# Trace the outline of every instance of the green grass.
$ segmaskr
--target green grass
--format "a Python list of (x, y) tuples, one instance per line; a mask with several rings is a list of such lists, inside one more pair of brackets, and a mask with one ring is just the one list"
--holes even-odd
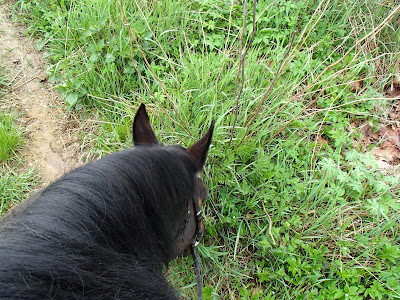
[(22, 165), (17, 166), (19, 167), (10, 168), (3, 166), (0, 167), (0, 200), (1, 198), (0, 207), (0, 216), (4, 215), (7, 211), (21, 202), (27, 197), (38, 184), (39, 182), (37, 175), (32, 168), (28, 169), (24, 169)]
[[(293, 1), (257, 1), (255, 34), (244, 61), (244, 79), (239, 71), (241, 30), (243, 26), (244, 3), (235, 1), (123, 1), (122, 10), (117, 2), (101, 0), (81, 1), (20, 1), (15, 6), (16, 15), (27, 22), (29, 33), (40, 38), (38, 46), (51, 58), (50, 73), (70, 108), (101, 116), (93, 153), (100, 156), (131, 144), (130, 128), (133, 116), (140, 102), (146, 103), (158, 137), (164, 142), (189, 145), (203, 133), (212, 119), (216, 119), (216, 128), (204, 176), (211, 193), (205, 205), (206, 237), (199, 249), (203, 267), (204, 293), (207, 299), (400, 299), (399, 196), (398, 166), (393, 173), (380, 171), (374, 158), (368, 153), (375, 145), (358, 143), (364, 138), (361, 127), (368, 123), (375, 131), (386, 124), (395, 100), (386, 98), (385, 93), (392, 85), (400, 57), (399, 10), (395, 1), (378, 2), (370, 0), (322, 1), (303, 0)], [(193, 298), (195, 278), (190, 268), (191, 260), (187, 258), (169, 265), (168, 278), (185, 295)], [(242, 45), (247, 45), (252, 33), (253, 8), (250, 2)], [(349, 88), (356, 81), (362, 81), (360, 89)], [(140, 49), (133, 40), (132, 32), (137, 40)]]
[[(22, 133), (15, 124), (14, 118), (10, 115), (4, 112), (0, 111), (0, 162), (6, 161), (11, 158), (16, 150), (22, 146)], [(6, 77), (4, 69), (0, 68), (0, 103), (1, 105), (2, 99), (7, 92), (7, 89), (9, 85), (9, 82)]]
[(6, 114), (0, 113), (0, 161), (5, 161), (9, 159), (13, 156), (15, 151), (22, 146), (22, 133), (17, 127), (14, 122), (14, 120), (12, 116)]
[[(26, 168), (21, 160), (15, 155), (23, 146), (23, 133), (22, 129), (18, 127), (14, 118), (12, 115), (5, 112), (0, 112), (0, 217), (4, 215), (7, 211), (24, 200), (39, 182), (37, 176), (32, 168)], [(4, 69), (0, 69), (0, 104), (3, 100), (3, 97), (8, 91), (9, 82), (6, 78)]]
[(33, 168), (27, 168), (21, 160), (14, 155), (22, 146), (22, 130), (15, 125), (13, 117), (12, 116), (0, 113), (0, 195), (0, 216), (1, 216), (14, 206), (18, 204), (27, 197), (36, 186), (38, 185), (39, 181), (35, 173)]

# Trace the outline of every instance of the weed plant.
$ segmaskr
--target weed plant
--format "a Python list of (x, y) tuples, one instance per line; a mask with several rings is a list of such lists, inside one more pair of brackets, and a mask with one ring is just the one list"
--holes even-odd
[[(130, 127), (135, 110), (140, 102), (146, 103), (160, 139), (166, 143), (189, 144), (203, 132), (212, 119), (216, 118), (216, 130), (204, 176), (211, 191), (205, 206), (206, 237), (199, 249), (203, 266), (204, 294), (206, 299), (400, 299), (399, 196), (398, 171), (383, 173), (369, 152), (374, 145), (362, 146), (358, 142), (364, 134), (358, 129), (367, 124), (376, 130), (385, 123), (392, 107), (398, 99), (384, 97), (398, 71), (400, 41), (399, 32), (399, 7), (396, 1), (320, 0), (267, 0), (254, 2), (207, 0), (183, 1), (21, 0), (15, 4), (15, 14), (29, 26), (28, 33), (40, 37), (39, 48), (44, 49), (51, 61), (50, 74), (65, 97), (68, 107), (98, 114), (102, 118), (94, 152), (101, 155), (131, 144)], [(186, 258), (168, 268), (170, 281), (191, 299), (194, 294), (194, 276), (187, 266), (192, 260)]]

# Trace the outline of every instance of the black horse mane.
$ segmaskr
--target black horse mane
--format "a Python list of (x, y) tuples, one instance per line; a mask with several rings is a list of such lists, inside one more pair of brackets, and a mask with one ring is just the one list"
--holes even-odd
[(157, 145), (152, 147), (142, 146), (111, 154), (98, 161), (76, 169), (61, 178), (29, 199), (22, 205), (4, 217), (0, 224), (0, 298), (31, 299), (57, 298), (68, 299), (92, 298), (167, 299), (178, 299), (176, 293), (165, 280), (161, 271), (163, 266), (169, 261), (168, 248), (176, 236), (177, 228), (171, 228), (171, 221), (178, 218), (177, 214), (184, 211), (194, 192), (196, 176), (196, 167), (187, 153), (178, 147)]

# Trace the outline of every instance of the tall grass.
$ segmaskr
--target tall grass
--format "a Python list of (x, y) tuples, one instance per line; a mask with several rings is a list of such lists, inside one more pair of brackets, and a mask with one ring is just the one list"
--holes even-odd
[[(318, 299), (399, 298), (399, 186), (397, 173), (382, 173), (373, 156), (368, 153), (374, 145), (354, 146), (363, 136), (359, 128), (367, 124), (376, 130), (384, 125), (395, 100), (386, 98), (385, 93), (398, 72), (399, 48), (399, 7), (392, 1), (387, 2), (346, 0), (258, 1), (253, 19), (253, 3), (230, 1), (50, 1), (21, 1), (14, 6), (18, 16), (28, 22), (29, 32), (40, 37), (39, 47), (45, 50), (51, 60), (50, 72), (71, 109), (92, 110), (102, 117), (95, 152), (104, 153), (119, 149), (132, 141), (129, 130), (136, 107), (141, 102), (147, 103), (157, 135), (163, 142), (189, 145), (204, 131), (212, 118), (216, 119), (216, 130), (204, 176), (211, 191), (205, 206), (206, 239), (199, 247), (203, 264), (206, 299)], [(188, 271), (189, 258), (173, 264), (167, 272), (171, 282), (187, 296), (194, 296), (194, 276)]]

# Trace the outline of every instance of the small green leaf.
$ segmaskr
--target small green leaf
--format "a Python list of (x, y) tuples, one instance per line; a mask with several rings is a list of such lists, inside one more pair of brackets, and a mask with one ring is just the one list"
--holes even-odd
[(113, 63), (115, 60), (115, 58), (112, 53), (108, 53), (106, 56), (105, 62), (108, 63)]
[(66, 101), (69, 107), (73, 107), (77, 102), (78, 98), (78, 95), (75, 93), (69, 93), (66, 97)]

